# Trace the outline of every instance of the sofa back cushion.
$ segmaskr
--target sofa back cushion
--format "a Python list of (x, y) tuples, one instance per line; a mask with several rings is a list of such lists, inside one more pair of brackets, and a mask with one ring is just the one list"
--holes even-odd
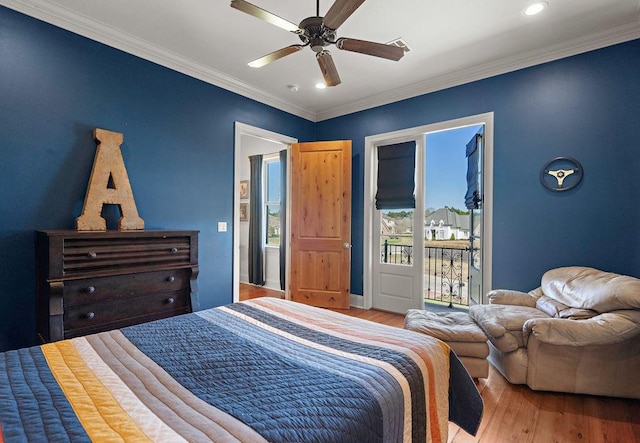
[(563, 267), (547, 271), (542, 277), (541, 286), (544, 295), (569, 307), (596, 311), (600, 313), (616, 310), (635, 309), (640, 309), (640, 279), (632, 277), (601, 271), (593, 268), (583, 267)]

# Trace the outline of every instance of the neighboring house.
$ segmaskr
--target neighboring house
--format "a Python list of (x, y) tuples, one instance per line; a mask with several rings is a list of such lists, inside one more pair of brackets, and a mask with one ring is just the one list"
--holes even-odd
[(395, 222), (394, 220), (388, 217), (383, 213), (381, 217), (381, 234), (384, 235), (388, 235), (397, 233), (396, 231)]
[(387, 214), (383, 212), (381, 215), (381, 235), (405, 235), (413, 233), (413, 220), (411, 216), (406, 216), (397, 218), (391, 217)]
[(437, 210), (425, 218), (424, 233), (425, 240), (460, 240), (469, 238), (470, 223), (470, 219), (469, 215), (462, 215), (457, 213), (446, 207)]

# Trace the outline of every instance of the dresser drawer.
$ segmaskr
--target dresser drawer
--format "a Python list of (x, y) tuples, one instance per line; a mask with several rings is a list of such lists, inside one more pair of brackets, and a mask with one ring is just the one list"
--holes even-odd
[(79, 237), (65, 238), (63, 243), (62, 274), (67, 277), (89, 273), (110, 272), (123, 268), (132, 269), (156, 266), (165, 267), (187, 265), (191, 263), (191, 236), (177, 236), (151, 237), (139, 236), (131, 238), (121, 238)]
[(85, 334), (117, 328), (189, 312), (188, 290), (182, 290), (150, 294), (138, 297), (116, 299), (105, 302), (91, 303), (64, 308), (64, 339)]
[(172, 270), (149, 272), (137, 274), (129, 274), (107, 277), (66, 281), (64, 285), (63, 295), (65, 308), (77, 305), (95, 303), (123, 298), (130, 298), (152, 293), (174, 291), (188, 287), (191, 274), (191, 269), (178, 269)]

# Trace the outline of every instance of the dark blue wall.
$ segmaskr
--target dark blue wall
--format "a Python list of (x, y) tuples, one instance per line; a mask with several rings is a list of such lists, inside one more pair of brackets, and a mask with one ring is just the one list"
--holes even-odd
[[(139, 211), (149, 229), (200, 229), (200, 269), (199, 282), (201, 307), (206, 308), (232, 301), (232, 232), (216, 233), (216, 221), (232, 222), (234, 121), (238, 121), (305, 140), (353, 139), (353, 241), (352, 292), (362, 294), (363, 137), (491, 111), (495, 113), (494, 237), (493, 286), (528, 289), (537, 285), (542, 272), (557, 265), (590, 265), (640, 277), (640, 256), (634, 229), (639, 224), (640, 212), (632, 193), (637, 185), (640, 145), (640, 40), (319, 123), (318, 125), (0, 7), (0, 350), (35, 344), (35, 282), (34, 231), (38, 229), (71, 229), (80, 212), (95, 152), (92, 130), (97, 127), (124, 133), (123, 154)], [(576, 157), (586, 169), (581, 186), (564, 194), (552, 194), (540, 185), (538, 173), (546, 161), (559, 155)]]
[[(529, 290), (538, 286), (542, 272), (557, 266), (586, 265), (640, 277), (640, 255), (635, 227), (640, 226), (640, 210), (634, 193), (639, 184), (640, 148), (640, 39), (631, 42), (453, 88), (322, 122), (317, 125), (318, 140), (353, 139), (353, 174), (354, 190), (353, 223), (352, 292), (362, 294), (362, 277), (364, 137), (487, 112), (494, 112), (494, 143), (493, 286)], [(575, 157), (584, 167), (584, 179), (578, 187), (563, 193), (548, 192), (540, 183), (539, 172), (546, 162), (558, 156)]]
[(148, 229), (192, 229), (200, 231), (200, 272), (198, 280), (201, 307), (205, 308), (232, 302), (232, 232), (217, 233), (216, 221), (233, 222), (234, 121), (239, 121), (306, 141), (314, 139), (315, 124), (275, 109), (14, 12), (0, 6), (0, 350), (35, 344), (35, 276), (34, 231), (38, 229), (73, 229), (81, 210), (96, 147), (91, 131), (97, 127), (124, 133), (122, 151), (139, 213)]

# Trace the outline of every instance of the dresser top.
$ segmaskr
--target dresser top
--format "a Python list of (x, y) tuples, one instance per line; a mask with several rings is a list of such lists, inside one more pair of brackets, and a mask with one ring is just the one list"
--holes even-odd
[(178, 235), (195, 235), (200, 232), (196, 230), (135, 230), (121, 231), (117, 230), (97, 231), (58, 230), (37, 230), (38, 235), (43, 235), (51, 237), (58, 236), (88, 236), (109, 237), (121, 237), (125, 236), (136, 237), (161, 237), (169, 235), (173, 236)]

